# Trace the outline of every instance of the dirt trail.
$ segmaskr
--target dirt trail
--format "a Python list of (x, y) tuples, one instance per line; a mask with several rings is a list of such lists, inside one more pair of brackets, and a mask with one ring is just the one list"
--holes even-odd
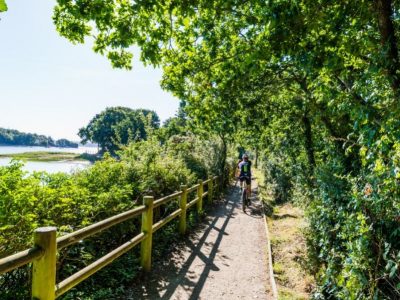
[(182, 248), (172, 253), (170, 257), (166, 258), (164, 263), (154, 262), (152, 272), (146, 279), (136, 283), (128, 299), (210, 299), (214, 300), (223, 299), (273, 299), (270, 295), (267, 264), (265, 228), (261, 211), (261, 205), (257, 198), (257, 186), (253, 190), (252, 205), (243, 213), (241, 206), (239, 187), (232, 187), (224, 199), (215, 205), (204, 222), (202, 227), (191, 235), (185, 242)]

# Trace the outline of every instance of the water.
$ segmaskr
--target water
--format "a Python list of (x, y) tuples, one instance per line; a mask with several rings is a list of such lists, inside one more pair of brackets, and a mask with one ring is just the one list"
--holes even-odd
[(41, 151), (46, 152), (60, 152), (75, 153), (79, 154), (86, 153), (93, 154), (97, 153), (97, 147), (94, 147), (80, 146), (77, 148), (69, 148), (47, 147), (40, 147), (20, 146), (0, 146), (0, 154), (11, 154), (29, 152), (37, 152)]
[[(63, 172), (70, 173), (76, 170), (83, 169), (89, 166), (91, 162), (85, 161), (71, 161), (49, 162), (33, 162), (29, 161), (25, 163), (23, 169), (29, 172), (38, 171), (45, 171), (49, 173)], [(52, 152), (64, 152), (75, 153), (79, 154), (84, 153), (94, 154), (97, 153), (97, 147), (90, 147), (68, 148), (62, 148), (52, 147), (48, 148), (44, 147), (36, 147), (14, 146), (0, 146), (0, 154), (10, 154), (14, 153), (35, 152), (39, 151)], [(12, 158), (0, 158), (0, 166), (4, 166), (8, 165)]]

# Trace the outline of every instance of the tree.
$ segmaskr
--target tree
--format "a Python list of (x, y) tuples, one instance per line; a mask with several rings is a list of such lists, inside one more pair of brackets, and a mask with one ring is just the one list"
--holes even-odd
[(173, 117), (166, 120), (163, 125), (160, 129), (160, 139), (164, 142), (165, 142), (170, 138), (173, 136), (178, 135), (184, 135), (187, 133), (187, 129), (185, 120), (180, 118), (176, 116), (177, 117)]
[(142, 109), (135, 110), (124, 107), (110, 107), (94, 117), (87, 126), (80, 129), (78, 135), (82, 138), (82, 143), (91, 142), (98, 143), (102, 153), (109, 152), (114, 155), (120, 149), (122, 145), (126, 145), (130, 142), (141, 140), (145, 140), (147, 136), (146, 126), (154, 129), (159, 128), (159, 123), (160, 123), (158, 115), (153, 111)]

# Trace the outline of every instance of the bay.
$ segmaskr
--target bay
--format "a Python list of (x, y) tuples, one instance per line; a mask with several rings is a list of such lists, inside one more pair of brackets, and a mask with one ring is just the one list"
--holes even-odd
[[(70, 161), (48, 162), (40, 162), (26, 161), (23, 169), (28, 172), (39, 171), (45, 171), (49, 173), (54, 173), (61, 172), (70, 173), (74, 171), (86, 168), (92, 164), (88, 161)], [(82, 154), (83, 153), (93, 154), (97, 153), (97, 147), (88, 147), (84, 146), (76, 148), (69, 148), (47, 147), (37, 147), (15, 146), (0, 146), (0, 154), (8, 154), (30, 152), (44, 151), (45, 152), (62, 152)], [(6, 166), (10, 163), (11, 159), (6, 157), (4, 158), (0, 158), (0, 166)]]
[(65, 148), (53, 147), (21, 146), (0, 146), (0, 154), (11, 154), (29, 152), (37, 152), (41, 151), (46, 152), (58, 152), (75, 153), (80, 154), (84, 153), (93, 154), (97, 153), (97, 147), (80, 146), (77, 148)]

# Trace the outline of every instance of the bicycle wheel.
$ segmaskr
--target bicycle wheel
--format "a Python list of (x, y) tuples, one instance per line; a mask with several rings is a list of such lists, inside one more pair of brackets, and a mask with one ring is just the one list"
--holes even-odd
[(244, 213), (245, 209), (247, 202), (247, 187), (245, 187), (244, 189), (243, 187), (242, 196), (242, 209)]

